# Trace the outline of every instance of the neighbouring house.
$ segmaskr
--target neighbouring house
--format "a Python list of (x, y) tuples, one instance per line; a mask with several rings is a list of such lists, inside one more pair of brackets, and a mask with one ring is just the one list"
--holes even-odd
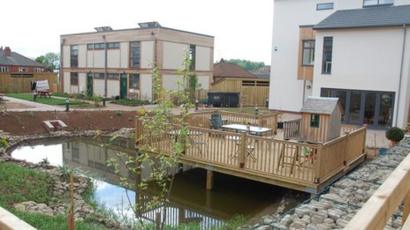
[(55, 85), (57, 77), (55, 73), (49, 71), (44, 65), (39, 63), (16, 52), (13, 52), (10, 47), (0, 47), (0, 93), (20, 93), (31, 92), (31, 82), (39, 80), (48, 80), (50, 88)]
[(342, 118), (344, 123), (355, 124), (367, 124), (372, 128), (387, 128), (395, 125), (404, 128), (408, 125), (410, 94), (410, 0), (330, 0), (326, 1), (318, 0), (275, 0), (274, 11), (271, 76), (269, 108), (275, 110), (299, 112), (305, 99), (309, 96), (338, 97), (343, 108)]
[[(139, 23), (139, 28), (114, 30), (110, 27), (97, 27), (95, 32), (61, 35), (61, 83), (65, 93), (73, 94), (80, 93), (111, 98), (112, 97), (134, 97), (143, 99), (152, 100), (152, 76), (153, 66), (156, 65), (161, 75), (162, 85), (167, 90), (177, 89), (177, 82), (182, 78), (179, 70), (183, 68), (184, 57), (188, 53), (191, 63), (191, 71), (198, 77), (198, 81), (204, 90), (209, 90), (213, 72), (213, 57), (214, 37), (207, 35), (174, 29), (161, 26), (158, 22)], [(107, 77), (107, 84), (104, 83)]]
[(229, 63), (222, 59), (219, 63), (214, 64), (213, 82), (211, 85), (210, 92), (214, 95), (222, 94), (230, 97), (235, 96), (239, 98), (239, 104), (242, 104), (244, 106), (265, 106), (269, 93), (269, 78), (265, 76), (259, 76), (251, 73), (239, 66), (235, 64)]

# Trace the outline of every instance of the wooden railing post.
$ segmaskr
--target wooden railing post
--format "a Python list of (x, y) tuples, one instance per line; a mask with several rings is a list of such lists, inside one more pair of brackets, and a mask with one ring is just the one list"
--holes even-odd
[(321, 164), (323, 152), (324, 151), (323, 144), (319, 144), (317, 148), (317, 158), (315, 166), (315, 172), (314, 183), (320, 184), (321, 174), (321, 170), (322, 164)]
[(244, 168), (245, 166), (246, 155), (247, 147), (247, 135), (246, 133), (242, 133), (241, 136), (240, 140), (241, 140), (240, 144), (239, 155), (239, 166), (240, 168)]
[(403, 224), (403, 226), (406, 221), (410, 213), (410, 192), (409, 190), (404, 198), (403, 202), (404, 206), (403, 207), (402, 224)]

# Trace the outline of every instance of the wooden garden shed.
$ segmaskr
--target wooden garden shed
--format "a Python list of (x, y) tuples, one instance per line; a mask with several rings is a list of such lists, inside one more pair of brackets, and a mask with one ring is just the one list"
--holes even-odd
[(340, 105), (338, 98), (320, 97), (308, 97), (305, 101), (303, 107), (301, 111), (302, 115), (300, 137), (302, 141), (317, 143), (323, 143), (331, 140), (340, 136), (341, 132), (341, 120), (342, 108)]
[(239, 93), (240, 101), (239, 103), (244, 106), (255, 106), (262, 107), (266, 106), (266, 102), (269, 95), (269, 76), (261, 76), (253, 74), (235, 64), (229, 63), (222, 59), (219, 63), (214, 64), (214, 73), (213, 82), (211, 85), (209, 92), (216, 93)]

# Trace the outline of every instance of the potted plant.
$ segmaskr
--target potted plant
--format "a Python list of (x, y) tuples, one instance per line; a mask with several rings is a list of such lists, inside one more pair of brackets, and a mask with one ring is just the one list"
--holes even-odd
[(386, 131), (386, 138), (391, 141), (392, 146), (394, 146), (401, 141), (404, 137), (404, 131), (401, 129), (397, 127), (393, 127)]

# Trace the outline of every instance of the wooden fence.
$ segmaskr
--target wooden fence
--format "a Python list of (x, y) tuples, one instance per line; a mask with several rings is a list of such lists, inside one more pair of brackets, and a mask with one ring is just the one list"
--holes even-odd
[[(366, 128), (361, 128), (324, 144), (311, 144), (250, 135), (246, 133), (235, 133), (199, 127), (189, 127), (188, 138), (184, 153), (180, 160), (192, 162), (233, 171), (236, 176), (252, 175), (267, 179), (280, 181), (315, 188), (321, 183), (335, 176), (363, 157), (365, 144)], [(174, 126), (173, 130), (168, 130), (164, 133), (155, 137), (142, 134), (136, 134), (143, 139), (142, 147), (155, 153), (172, 154), (174, 150), (174, 144), (178, 137), (178, 127)], [(136, 130), (144, 131), (140, 122)]]
[(31, 92), (31, 82), (39, 80), (48, 80), (49, 84), (50, 90), (51, 91), (56, 89), (56, 85), (57, 77), (55, 73), (47, 72), (43, 72), (41, 73), (26, 74), (22, 74), (16, 73), (17, 74), (4, 73), (0, 73), (0, 93), (26, 93)]
[(249, 124), (264, 127), (271, 128), (273, 133), (277, 132), (278, 113), (272, 112), (265, 114), (255, 115), (243, 113), (238, 113), (221, 110), (207, 110), (205, 111), (193, 113), (188, 116), (188, 125), (206, 128), (210, 128), (210, 122), (211, 114), (217, 111), (221, 114), (223, 120), (227, 121), (230, 125), (232, 123), (241, 124)]
[(369, 230), (373, 230), (384, 229), (387, 222), (393, 214), (399, 207), (404, 202), (402, 220), (403, 225), (402, 229), (410, 230), (410, 219), (408, 218), (410, 211), (410, 156), (409, 154), (391, 174), (384, 183), (380, 186), (348, 224), (345, 229), (350, 230), (357, 229), (360, 225), (360, 229)]

